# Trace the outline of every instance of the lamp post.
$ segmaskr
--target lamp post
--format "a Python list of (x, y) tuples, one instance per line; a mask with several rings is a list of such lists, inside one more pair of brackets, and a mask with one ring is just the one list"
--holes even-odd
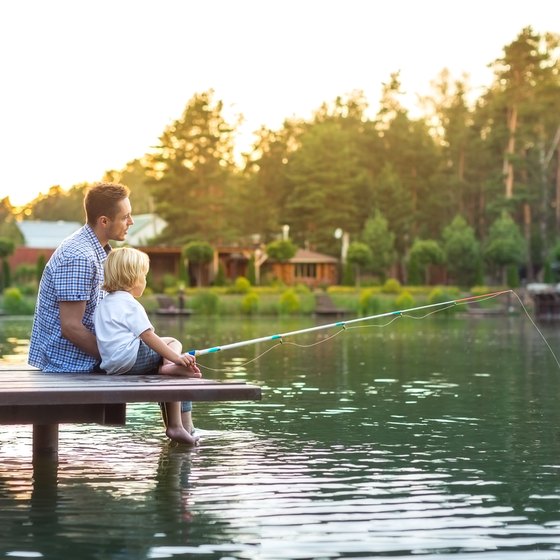
[(334, 237), (337, 239), (341, 239), (341, 264), (344, 266), (347, 260), (347, 255), (349, 243), (349, 233), (344, 231), (340, 228), (337, 228), (334, 233)]

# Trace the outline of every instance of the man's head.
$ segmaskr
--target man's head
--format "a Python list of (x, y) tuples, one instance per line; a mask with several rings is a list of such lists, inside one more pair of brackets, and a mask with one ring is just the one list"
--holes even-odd
[(134, 223), (132, 219), (130, 202), (128, 198), (130, 191), (126, 186), (115, 183), (98, 183), (88, 189), (84, 201), (84, 206), (87, 222), (95, 232), (102, 244), (106, 244), (109, 240), (124, 241), (129, 227)]

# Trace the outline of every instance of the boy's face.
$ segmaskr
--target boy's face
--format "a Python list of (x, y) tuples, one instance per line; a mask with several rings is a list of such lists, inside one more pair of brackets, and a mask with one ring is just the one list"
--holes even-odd
[(130, 292), (134, 297), (139, 298), (143, 293), (146, 287), (146, 276), (142, 275), (138, 280), (136, 284), (131, 288)]

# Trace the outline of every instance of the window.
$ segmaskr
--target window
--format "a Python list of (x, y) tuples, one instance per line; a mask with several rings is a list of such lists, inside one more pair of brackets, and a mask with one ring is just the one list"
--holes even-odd
[(317, 278), (317, 265), (314, 263), (295, 263), (295, 278)]

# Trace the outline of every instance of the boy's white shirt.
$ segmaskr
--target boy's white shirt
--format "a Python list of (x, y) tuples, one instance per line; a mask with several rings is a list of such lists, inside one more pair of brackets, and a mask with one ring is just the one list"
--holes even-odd
[(141, 304), (130, 293), (123, 291), (116, 291), (106, 295), (97, 306), (94, 315), (94, 323), (98, 346), (102, 359), (100, 367), (110, 374), (121, 374), (130, 370), (136, 361), (140, 340), (139, 336), (147, 330), (154, 330), (145, 310)]

